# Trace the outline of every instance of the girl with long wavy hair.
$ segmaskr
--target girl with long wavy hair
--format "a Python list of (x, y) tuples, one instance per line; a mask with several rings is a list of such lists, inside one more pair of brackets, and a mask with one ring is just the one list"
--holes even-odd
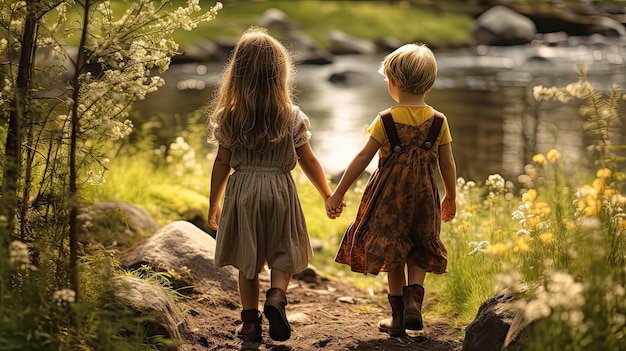
[[(290, 55), (284, 46), (264, 29), (254, 27), (245, 31), (237, 43), (222, 78), (206, 124), (208, 140), (218, 144), (218, 151), (213, 165), (208, 219), (210, 227), (217, 228), (215, 263), (218, 267), (230, 265), (239, 270), (239, 290), (242, 306), (241, 323), (235, 332), (241, 339), (260, 342), (262, 338), (262, 315), (259, 310), (259, 272), (266, 263), (271, 271), (271, 288), (267, 291), (263, 312), (269, 323), (269, 334), (272, 339), (282, 341), (290, 338), (291, 329), (284, 310), (287, 303), (286, 292), (291, 276), (305, 269), (312, 254), (307, 227), (291, 171), (298, 164), (325, 201), (331, 194), (324, 171), (308, 142), (311, 136), (309, 119), (292, 100), (294, 68)], [(223, 206), (219, 205), (224, 194)]]

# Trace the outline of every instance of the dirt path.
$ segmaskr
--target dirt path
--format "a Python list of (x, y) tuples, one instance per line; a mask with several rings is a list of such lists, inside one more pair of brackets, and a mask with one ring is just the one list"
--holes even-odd
[[(397, 351), (401, 350), (432, 351), (460, 351), (463, 343), (459, 339), (459, 329), (452, 327), (442, 320), (425, 320), (425, 329), (413, 335), (399, 338), (393, 338), (378, 331), (378, 320), (389, 316), (390, 311), (389, 306), (385, 303), (384, 296), (372, 296), (341, 281), (333, 281), (316, 276), (294, 279), (287, 293), (288, 300), (287, 313), (293, 330), (291, 339), (284, 342), (277, 342), (270, 339), (267, 333), (267, 320), (263, 318), (263, 343), (243, 342), (234, 335), (235, 326), (239, 321), (239, 299), (236, 291), (206, 291), (196, 295), (186, 302), (191, 311), (189, 321), (192, 332), (190, 343), (180, 346), (179, 351), (235, 350), (271, 350), (276, 351), (299, 350), (374, 350)], [(261, 279), (261, 293), (268, 289), (267, 279)], [(428, 296), (424, 306), (428, 309)]]

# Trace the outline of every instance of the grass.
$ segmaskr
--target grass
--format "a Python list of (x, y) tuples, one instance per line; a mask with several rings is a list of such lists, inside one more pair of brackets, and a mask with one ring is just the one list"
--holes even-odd
[[(291, 23), (312, 38), (315, 43), (323, 48), (328, 48), (329, 44), (327, 36), (331, 31), (339, 30), (359, 38), (375, 40), (394, 38), (404, 42), (422, 42), (434, 47), (447, 47), (471, 42), (474, 21), (470, 14), (449, 12), (443, 12), (427, 6), (409, 7), (400, 2), (395, 4), (375, 1), (343, 1), (309, 0), (298, 1), (282, 0), (252, 1), (227, 1), (222, 1), (223, 6), (214, 20), (200, 23), (193, 31), (178, 30), (173, 33), (173, 39), (183, 47), (201, 40), (229, 40), (239, 37), (244, 30), (253, 25), (259, 25), (266, 10), (273, 8), (283, 11)], [(112, 8), (115, 15), (121, 15), (128, 5), (125, 1), (112, 1)], [(79, 21), (80, 11), (69, 11), (67, 15), (69, 22)], [(169, 12), (185, 2), (180, 0), (174, 0), (163, 9)], [(217, 1), (204, 1), (200, 2), (203, 10), (208, 10)], [(66, 40), (71, 45), (77, 45), (79, 38), (75, 36)], [(56, 15), (51, 12), (51, 20)]]
[[(313, 40), (323, 47), (328, 47), (327, 35), (330, 31), (340, 30), (356, 37), (369, 39), (396, 38), (405, 42), (419, 41), (436, 46), (444, 46), (454, 43), (466, 42), (470, 39), (473, 21), (469, 15), (463, 14), (442, 12), (426, 7), (409, 7), (399, 3), (395, 4), (369, 1), (281, 1), (224, 1), (222, 9), (215, 20), (205, 24), (197, 31), (204, 39), (211, 39), (217, 37), (238, 37), (246, 27), (258, 24), (266, 9), (275, 8), (282, 10), (293, 24), (313, 38)], [(188, 42), (192, 38), (181, 36), (175, 38), (182, 43)]]
[[(180, 30), (174, 33), (173, 38), (182, 45), (187, 45), (199, 40), (237, 39), (246, 28), (252, 25), (258, 25), (265, 11), (271, 8), (281, 9), (292, 24), (307, 34), (321, 47), (328, 47), (327, 35), (330, 31), (339, 30), (360, 38), (371, 39), (396, 38), (404, 42), (423, 42), (433, 46), (446, 46), (468, 42), (471, 38), (473, 19), (469, 14), (444, 12), (426, 6), (410, 7), (400, 2), (396, 4), (373, 1), (337, 1), (315, 0), (294, 1), (286, 0), (251, 1), (225, 1), (215, 20), (203, 23), (191, 32)], [(122, 1), (112, 1), (113, 14), (121, 14), (128, 5)], [(217, 2), (202, 0), (200, 5), (206, 10)], [(173, 9), (185, 1), (175, 0), (164, 9)], [(73, 11), (68, 11), (68, 22), (73, 20), (79, 14)], [(79, 38), (70, 38), (71, 42)]]

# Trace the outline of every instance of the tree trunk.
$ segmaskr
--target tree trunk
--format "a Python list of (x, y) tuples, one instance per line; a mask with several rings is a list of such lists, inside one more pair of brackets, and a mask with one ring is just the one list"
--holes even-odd
[(69, 228), (70, 256), (70, 288), (76, 292), (76, 301), (79, 301), (79, 275), (77, 261), (78, 263), (78, 239), (79, 225), (77, 220), (79, 203), (78, 184), (77, 176), (78, 172), (76, 161), (77, 157), (77, 145), (80, 129), (80, 118), (78, 108), (78, 103), (80, 96), (80, 82), (79, 77), (83, 70), (86, 62), (85, 43), (88, 32), (89, 16), (91, 1), (85, 0), (84, 4), (83, 25), (81, 33), (81, 37), (76, 60), (75, 75), (73, 81), (73, 102), (71, 120), (71, 130), (69, 156), (70, 176), (70, 209)]
[(30, 98), (30, 87), (32, 79), (36, 49), (38, 22), (35, 5), (28, 0), (27, 5), (28, 12), (25, 20), (23, 37), (21, 43), (21, 51), (19, 59), (19, 65), (13, 101), (12, 100), (9, 116), (8, 132), (5, 147), (5, 161), (1, 191), (2, 195), (0, 202), (0, 214), (7, 218), (7, 233), (2, 238), (2, 244), (6, 247), (16, 236), (18, 228), (18, 220), (17, 215), (19, 207), (18, 191), (22, 168), (22, 126), (29, 113), (28, 108), (28, 102)]

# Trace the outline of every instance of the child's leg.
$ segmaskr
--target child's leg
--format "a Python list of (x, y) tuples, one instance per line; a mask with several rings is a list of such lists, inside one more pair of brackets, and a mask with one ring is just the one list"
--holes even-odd
[(389, 294), (393, 296), (403, 296), (403, 288), (406, 284), (405, 274), (404, 267), (400, 270), (387, 273), (388, 277)]
[(250, 309), (258, 309), (259, 297), (259, 278), (257, 273), (254, 279), (246, 279), (244, 274), (239, 271), (239, 291), (243, 309), (245, 310)]
[(414, 257), (410, 256), (407, 261), (408, 285), (418, 284), (423, 286), (426, 274), (426, 270), (418, 265), (416, 260)]
[(271, 287), (266, 294), (266, 301), (264, 307), (264, 313), (269, 322), (269, 333), (271, 338), (275, 340), (282, 341), (286, 340), (290, 338), (291, 329), (286, 314), (285, 307), (287, 304), (286, 291), (292, 274), (273, 268), (271, 271)]
[(421, 312), (424, 295), (424, 290), (423, 285), (425, 278), (426, 270), (418, 265), (417, 261), (414, 257), (410, 256), (407, 261), (408, 286), (403, 288), (404, 318), (405, 328), (411, 330), (419, 330), (423, 329), (423, 321)]
[(403, 313), (404, 309), (403, 300), (403, 290), (406, 281), (405, 278), (404, 266), (402, 269), (387, 273), (389, 291), (388, 298), (392, 312), (392, 317), (383, 319), (379, 323), (379, 331), (388, 333), (391, 336), (401, 336), (405, 335), (404, 320)]
[(236, 328), (236, 335), (240, 338), (249, 341), (253, 341), (260, 342), (262, 333), (261, 320), (258, 308), (259, 298), (259, 279), (258, 274), (252, 279), (246, 279), (245, 275), (239, 272), (238, 280), (240, 297), (242, 304), (241, 319), (243, 323)]
[(277, 269), (272, 269), (271, 272), (271, 288), (278, 288), (284, 291), (286, 291), (291, 278), (291, 274)]

